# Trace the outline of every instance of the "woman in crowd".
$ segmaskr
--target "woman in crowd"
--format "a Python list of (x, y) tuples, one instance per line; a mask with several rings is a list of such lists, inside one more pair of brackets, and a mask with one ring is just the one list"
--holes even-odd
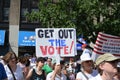
[(7, 77), (7, 75), (5, 71), (4, 67), (2, 63), (0, 63), (0, 79), (3, 80), (8, 80)]
[(42, 70), (43, 65), (44, 67), (44, 62), (45, 62), (44, 58), (40, 57), (38, 59), (37, 57), (36, 66), (34, 68), (30, 69), (30, 70), (27, 76), (26, 75), (26, 80), (46, 80), (46, 78), (44, 70)]
[(86, 54), (82, 54), (80, 58), (81, 60), (81, 71), (77, 73), (76, 78), (76, 80), (87, 80), (93, 77), (94, 76), (95, 76), (99, 73), (97, 71), (93, 69), (94, 67), (93, 61), (90, 56), (89, 53), (84, 53)]
[(116, 80), (114, 78), (117, 73), (118, 73), (117, 66), (117, 65), (119, 58), (118, 58), (114, 56), (110, 53), (106, 53), (102, 55), (101, 55), (97, 58), (96, 63), (99, 74), (95, 77), (94, 77), (89, 80)]
[(21, 56), (21, 58), (20, 56), (17, 64), (18, 65), (22, 68), (24, 75), (24, 77), (26, 77), (30, 69), (30, 63), (29, 59), (25, 56)]
[(8, 52), (4, 57), (4, 58), (6, 65), (4, 67), (8, 77), (8, 80), (24, 80), (23, 71), (22, 73), (22, 68), (18, 65), (17, 64), (17, 57), (15, 53), (13, 52)]

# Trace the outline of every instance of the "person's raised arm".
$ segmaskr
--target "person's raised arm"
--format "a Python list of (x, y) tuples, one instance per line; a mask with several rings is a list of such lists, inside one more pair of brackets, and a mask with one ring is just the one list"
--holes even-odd
[(30, 69), (30, 70), (27, 75), (25, 79), (26, 80), (30, 80), (30, 79), (32, 75), (33, 69)]

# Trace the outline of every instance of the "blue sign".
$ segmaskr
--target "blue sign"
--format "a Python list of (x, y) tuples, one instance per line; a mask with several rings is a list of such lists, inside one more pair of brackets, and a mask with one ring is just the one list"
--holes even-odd
[(4, 45), (5, 35), (5, 30), (0, 30), (0, 45)]
[(35, 32), (29, 31), (19, 31), (19, 37), (18, 41), (19, 39), (18, 44), (20, 46), (35, 46), (36, 41), (35, 36)]
[(76, 43), (77, 48), (76, 46), (77, 50), (82, 50), (82, 44), (81, 44), (77, 42)]
[[(82, 44), (86, 44), (86, 41), (82, 37), (80, 37), (78, 39), (79, 42), (76, 43), (76, 46), (77, 46), (77, 50), (82, 50)], [(80, 43), (79, 43), (80, 42)]]

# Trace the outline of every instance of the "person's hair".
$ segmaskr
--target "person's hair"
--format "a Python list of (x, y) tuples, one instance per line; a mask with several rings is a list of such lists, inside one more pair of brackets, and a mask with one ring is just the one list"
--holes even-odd
[(29, 59), (26, 59), (25, 66), (28, 67), (30, 66), (30, 62)]
[(119, 74), (120, 72), (120, 67), (117, 67), (118, 71)]
[(103, 71), (104, 70), (101, 70), (99, 66), (104, 64), (106, 62), (104, 62), (100, 63), (100, 64), (96, 66), (96, 70), (97, 69), (99, 74), (102, 75)]
[(55, 62), (52, 66), (53, 71), (55, 68), (56, 63)]
[(102, 75), (103, 71), (104, 70), (101, 70), (97, 65), (97, 68), (95, 69), (97, 69), (99, 74)]
[(6, 63), (10, 62), (8, 61), (11, 60), (12, 55), (14, 55), (16, 60), (17, 60), (17, 57), (15, 53), (13, 52), (7, 52), (5, 56), (4, 55), (3, 59), (5, 62)]
[(41, 62), (45, 62), (45, 59), (42, 57), (38, 57), (36, 61), (36, 66), (38, 66), (38, 63)]
[(23, 64), (26, 62), (26, 57), (22, 56), (18, 58), (18, 61)]
[(27, 67), (30, 66), (30, 62), (28, 57), (22, 56), (20, 57), (19, 58), (19, 62), (23, 64)]
[(50, 59), (52, 62), (52, 58), (49, 58), (46, 60)]

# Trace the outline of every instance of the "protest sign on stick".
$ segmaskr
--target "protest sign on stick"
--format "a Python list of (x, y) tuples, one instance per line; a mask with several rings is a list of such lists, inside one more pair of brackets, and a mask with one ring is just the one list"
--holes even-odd
[(59, 55), (63, 57), (66, 56), (74, 56), (76, 52), (76, 30), (73, 28), (37, 28), (36, 31), (36, 56), (40, 56), (45, 57)]

